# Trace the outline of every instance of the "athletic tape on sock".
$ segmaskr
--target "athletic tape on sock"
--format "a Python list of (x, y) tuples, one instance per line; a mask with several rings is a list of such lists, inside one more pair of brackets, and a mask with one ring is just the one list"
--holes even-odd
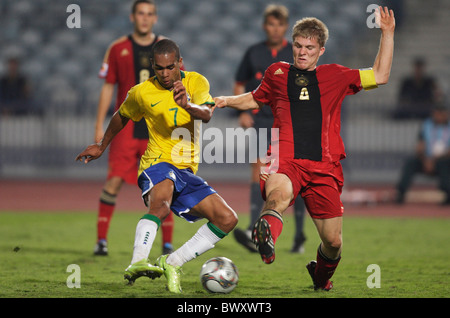
[(141, 219), (145, 219), (155, 222), (157, 224), (158, 228), (158, 230), (161, 224), (161, 220), (157, 217), (153, 215), (149, 214), (145, 214)]
[(284, 224), (283, 219), (281, 215), (281, 214), (276, 211), (272, 209), (268, 209), (264, 210), (261, 214), (261, 217), (267, 215), (269, 215), (277, 218), (278, 219)]
[(107, 191), (103, 190), (102, 191), (100, 198), (100, 201), (103, 203), (110, 205), (115, 205), (117, 196), (109, 193)]
[(327, 262), (332, 263), (339, 262), (341, 257), (340, 253), (339, 255), (336, 259), (332, 259), (325, 255), (322, 250), (321, 248), (322, 244), (319, 244), (318, 251), (318, 253), (321, 258)]
[(208, 222), (207, 225), (208, 227), (217, 237), (222, 238), (223, 238), (229, 234), (227, 233), (226, 233), (221, 230), (216, 226), (210, 222)]

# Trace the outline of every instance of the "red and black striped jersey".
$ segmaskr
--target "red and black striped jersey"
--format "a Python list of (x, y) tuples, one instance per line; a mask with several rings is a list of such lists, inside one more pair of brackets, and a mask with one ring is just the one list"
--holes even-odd
[[(154, 75), (150, 60), (151, 51), (154, 44), (160, 39), (157, 35), (154, 41), (150, 45), (142, 46), (136, 43), (133, 39), (131, 35), (120, 38), (111, 44), (105, 55), (102, 67), (99, 73), (100, 78), (105, 78), (106, 83), (117, 84), (117, 96), (114, 111), (117, 110), (125, 99), (128, 91), (135, 85), (145, 81), (149, 78)], [(134, 123), (134, 138), (147, 139), (148, 135), (147, 128), (144, 121), (138, 123)]]

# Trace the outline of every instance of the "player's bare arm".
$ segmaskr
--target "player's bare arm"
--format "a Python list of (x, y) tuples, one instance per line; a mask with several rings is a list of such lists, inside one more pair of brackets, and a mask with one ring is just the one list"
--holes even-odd
[(381, 36), (379, 49), (374, 64), (373, 69), (375, 77), (375, 80), (378, 85), (386, 84), (388, 82), (390, 74), (392, 64), (394, 47), (394, 37), (395, 23), (394, 12), (386, 7), (382, 8), (381, 6), (375, 11), (376, 21), (379, 26), (381, 30)]
[(180, 80), (173, 83), (173, 89), (174, 99), (177, 104), (191, 114), (192, 117), (196, 119), (201, 119), (205, 123), (209, 122), (212, 116), (212, 112), (211, 108), (207, 105), (197, 105), (187, 101), (187, 96), (186, 89)]
[(104, 131), (103, 126), (105, 121), (106, 115), (111, 104), (112, 99), (114, 92), (114, 84), (109, 83), (105, 82), (102, 87), (99, 100), (96, 119), (95, 128), (94, 142), (96, 143), (100, 142), (104, 135)]
[(125, 127), (129, 119), (123, 116), (117, 111), (111, 119), (107, 129), (102, 140), (98, 143), (90, 145), (76, 157), (76, 161), (84, 161), (85, 164), (91, 161), (99, 158), (103, 153), (111, 142), (114, 137)]
[[(97, 109), (97, 115), (95, 123), (94, 132), (94, 142), (96, 143), (100, 142), (103, 137), (104, 133), (104, 128), (105, 119), (111, 104), (112, 99), (114, 94), (115, 84), (109, 83), (105, 80), (104, 84), (102, 86), (101, 90), (98, 104)], [(109, 57), (111, 52), (111, 48), (116, 44), (123, 41), (128, 37), (122, 36), (112, 42), (106, 51), (103, 60), (102, 68), (99, 73), (100, 78), (106, 78), (108, 72), (109, 64)]]
[(251, 92), (246, 93), (234, 96), (225, 96), (215, 97), (214, 99), (216, 107), (221, 108), (228, 107), (233, 108), (239, 110), (245, 110), (258, 109), (264, 105), (255, 100)]
[[(245, 129), (249, 128), (254, 126), (254, 120), (252, 116), (249, 112), (241, 112), (239, 116), (239, 125)], [(238, 95), (243, 94), (247, 91), (245, 91), (245, 86), (243, 83), (239, 82), (235, 82), (233, 90), (234, 95)]]

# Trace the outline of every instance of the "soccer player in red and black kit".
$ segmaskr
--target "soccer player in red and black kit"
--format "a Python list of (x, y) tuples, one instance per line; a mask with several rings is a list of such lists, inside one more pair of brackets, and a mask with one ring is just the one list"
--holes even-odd
[(342, 102), (346, 95), (353, 95), (362, 89), (371, 89), (388, 82), (393, 57), (395, 20), (393, 11), (380, 7), (376, 12), (376, 19), (381, 30), (380, 46), (372, 69), (351, 69), (337, 64), (317, 65), (318, 59), (325, 51), (325, 46), (328, 36), (328, 29), (323, 22), (315, 18), (305, 18), (298, 21), (293, 28), (293, 64), (280, 62), (272, 64), (265, 72), (264, 78), (260, 86), (252, 92), (234, 96), (215, 97), (216, 107), (230, 107), (241, 110), (258, 108), (265, 104), (270, 105), (274, 116), (273, 127), (279, 129), (279, 139), (271, 141), (271, 147), (268, 152), (269, 159), (266, 173), (261, 173), (260, 184), (265, 203), (260, 217), (253, 229), (253, 239), (264, 262), (270, 264), (275, 260), (275, 243), (281, 233), (283, 225), (282, 214), (294, 201), (297, 196), (301, 195), (318, 231), (321, 241), (317, 253), (317, 260), (309, 262), (307, 269), (313, 281), (314, 289), (329, 290), (334, 286), (330, 280), (341, 258), (343, 206), (340, 197), (343, 185), (343, 174), (340, 160), (346, 157), (343, 141), (340, 136), (340, 115)]
[[(164, 37), (156, 35), (152, 32), (153, 26), (157, 21), (157, 11), (155, 2), (151, 0), (137, 0), (133, 3), (130, 19), (134, 26), (134, 32), (130, 35), (121, 37), (112, 43), (106, 52), (99, 76), (105, 79), (101, 92), (98, 107), (94, 138), (96, 143), (102, 140), (104, 133), (104, 122), (113, 97), (115, 83), (117, 85), (117, 96), (115, 107), (115, 112), (125, 99), (128, 91), (135, 85), (145, 81), (154, 74), (150, 61), (150, 56), (153, 45)], [(97, 243), (94, 251), (94, 255), (108, 255), (107, 236), (111, 219), (115, 208), (116, 198), (124, 182), (137, 185), (137, 180), (139, 160), (147, 148), (148, 133), (145, 121), (134, 123), (130, 121), (124, 129), (119, 133), (111, 144), (108, 161), (108, 174), (100, 198), (97, 223)], [(170, 213), (161, 226), (164, 254), (170, 253), (172, 249), (173, 217)]]
[[(292, 43), (286, 40), (285, 36), (289, 26), (289, 11), (285, 6), (281, 5), (270, 4), (265, 9), (263, 17), (263, 28), (266, 35), (266, 39), (251, 46), (247, 50), (238, 68), (236, 75), (236, 81), (234, 87), (234, 95), (238, 95), (243, 93), (252, 91), (258, 87), (261, 82), (265, 70), (272, 64), (279, 61), (283, 61), (292, 63), (293, 59), (292, 54)], [(263, 165), (258, 157), (256, 162), (251, 164), (250, 207), (250, 221), (246, 230), (242, 230), (237, 227), (233, 232), (235, 237), (238, 242), (252, 252), (258, 252), (251, 238), (252, 229), (258, 218), (264, 203), (260, 195), (259, 176), (260, 172)], [(266, 139), (269, 146), (271, 137), (271, 128), (273, 124), (273, 116), (270, 107), (262, 107), (251, 111), (244, 111), (239, 113), (239, 124), (245, 129), (252, 127), (256, 129), (257, 140)], [(305, 206), (301, 197), (297, 197), (294, 204), (295, 230), (294, 242), (291, 251), (295, 253), (303, 253), (304, 249), (303, 244), (306, 239), (303, 229), (304, 223)], [(259, 157), (259, 142), (257, 142), (257, 152)], [(267, 134), (262, 133), (266, 128)], [(267, 148), (262, 151), (266, 152)]]

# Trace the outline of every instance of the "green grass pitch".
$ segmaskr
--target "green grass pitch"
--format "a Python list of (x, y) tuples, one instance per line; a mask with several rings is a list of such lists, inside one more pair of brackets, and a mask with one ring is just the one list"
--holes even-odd
[[(341, 262), (333, 278), (334, 289), (329, 292), (314, 291), (305, 266), (315, 255), (319, 240), (309, 215), (305, 221), (306, 242), (304, 254), (293, 254), (289, 252), (292, 243), (294, 224), (292, 214), (286, 214), (284, 230), (277, 242), (275, 263), (268, 265), (264, 264), (258, 254), (250, 253), (236, 243), (232, 234), (217, 244), (215, 248), (183, 266), (182, 286), (183, 292), (182, 296), (171, 295), (165, 288), (165, 277), (153, 280), (142, 277), (132, 286), (127, 286), (123, 278), (123, 272), (131, 260), (135, 228), (141, 213), (117, 211), (110, 226), (109, 249), (111, 255), (104, 257), (92, 255), (95, 240), (96, 216), (94, 212), (72, 213), (0, 212), (0, 298), (193, 298), (326, 298), (446, 298), (450, 297), (450, 254), (448, 250), (450, 219), (408, 218), (344, 217), (344, 247)], [(203, 290), (199, 280), (199, 273), (202, 263), (213, 256), (224, 256), (232, 259), (239, 269), (240, 278), (237, 288), (229, 295), (209, 294)], [(178, 247), (193, 235), (203, 221), (191, 224), (175, 217), (174, 246)], [(80, 287), (69, 288), (67, 282), (72, 274), (71, 263), (79, 266)], [(371, 263), (379, 266), (379, 288), (369, 288), (367, 282), (377, 282), (369, 276), (376, 272), (366, 270)], [(153, 261), (161, 254), (161, 235), (159, 232), (149, 259)], [(241, 215), (238, 227), (245, 228), (248, 223), (248, 215)]]

